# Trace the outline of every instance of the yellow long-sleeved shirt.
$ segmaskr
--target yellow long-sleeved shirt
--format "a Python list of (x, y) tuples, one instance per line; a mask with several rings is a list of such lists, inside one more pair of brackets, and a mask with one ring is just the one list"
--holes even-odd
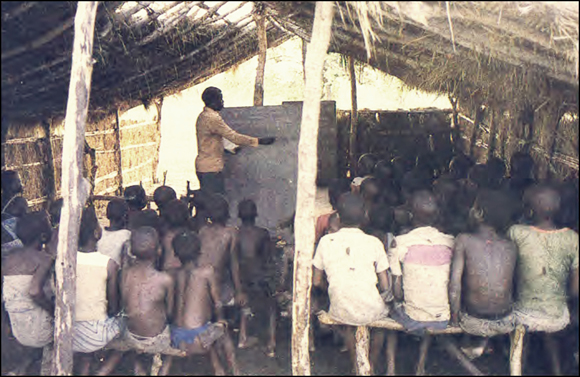
[(196, 131), (198, 147), (198, 155), (196, 159), (196, 171), (202, 173), (222, 171), (224, 166), (223, 148), (222, 137), (238, 145), (254, 146), (258, 146), (258, 138), (240, 134), (233, 130), (227, 125), (218, 112), (205, 106), (204, 109), (197, 118), (196, 127)]

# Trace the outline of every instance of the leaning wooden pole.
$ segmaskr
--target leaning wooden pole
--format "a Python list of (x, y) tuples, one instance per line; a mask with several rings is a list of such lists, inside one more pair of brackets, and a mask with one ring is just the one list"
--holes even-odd
[(297, 198), (295, 224), (295, 249), (293, 284), (292, 331), (292, 375), (310, 375), (309, 339), (310, 307), (310, 297), (312, 278), (312, 257), (314, 252), (315, 224), (314, 212), (316, 187), (318, 126), (320, 111), (320, 100), (322, 92), (322, 71), (329, 44), (334, 10), (334, 2), (316, 2), (315, 14), (311, 42), (308, 46), (306, 57), (306, 78), (298, 154), (298, 165)]
[(62, 162), (62, 187), (63, 205), (60, 223), (57, 257), (55, 265), (56, 275), (56, 301), (54, 342), (56, 347), (52, 375), (72, 375), (73, 360), (72, 343), (72, 327), (74, 315), (76, 289), (75, 285), (76, 273), (76, 255), (78, 248), (78, 238), (81, 213), (90, 189), (88, 182), (82, 176), (82, 166), (86, 120), (87, 116), (93, 63), (92, 58), (94, 28), (98, 2), (78, 2), (76, 15), (72, 59), (71, 75), (66, 112)]
[(253, 15), (257, 28), (259, 50), (258, 57), (258, 63), (255, 83), (254, 98), (254, 106), (263, 106), (264, 98), (264, 82), (266, 58), (267, 47), (266, 18), (262, 15), (256, 14)]
[(357, 175), (357, 147), (358, 125), (358, 112), (357, 105), (356, 84), (356, 80), (354, 58), (350, 56), (348, 56), (349, 75), (351, 87), (351, 106), (350, 129), (349, 144), (350, 166), (350, 177), (353, 178)]

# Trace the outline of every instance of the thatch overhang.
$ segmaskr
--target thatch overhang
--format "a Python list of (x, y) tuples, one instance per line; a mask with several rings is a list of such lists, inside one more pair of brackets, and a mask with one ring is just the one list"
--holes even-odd
[[(253, 15), (260, 12), (260, 6), (251, 2), (177, 2), (100, 2), (97, 17), (93, 57), (94, 61), (90, 112), (109, 113), (119, 107), (131, 106), (180, 91), (251, 58), (258, 53), (258, 41)], [(73, 34), (73, 21), (77, 2), (2, 2), (2, 117), (15, 118), (46, 118), (64, 114), (69, 85)], [(292, 37), (271, 24), (267, 26), (268, 46), (273, 47)]]
[[(330, 51), (353, 57), (400, 78), (411, 87), (433, 92), (442, 92), (459, 99), (463, 106), (476, 107), (484, 103), (502, 109), (536, 109), (548, 100), (576, 113), (578, 109), (578, 2), (337, 2)], [(102, 2), (99, 7), (95, 37), (94, 60), (90, 110), (110, 111), (124, 105), (129, 106), (174, 93), (253, 57), (259, 51), (253, 13), (264, 13), (267, 18), (269, 47), (275, 46), (295, 35), (309, 41), (316, 2), (202, 2)], [(63, 114), (68, 90), (73, 29), (71, 25), (77, 2), (2, 2), (2, 101), (3, 117), (33, 117), (42, 118)]]

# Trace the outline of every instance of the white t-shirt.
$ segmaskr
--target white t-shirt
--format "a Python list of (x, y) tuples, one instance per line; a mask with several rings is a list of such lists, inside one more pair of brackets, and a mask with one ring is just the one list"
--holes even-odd
[(391, 271), (394, 276), (402, 276), (404, 295), (404, 306), (406, 314), (414, 320), (427, 322), (434, 321), (447, 321), (450, 317), (450, 310), (448, 296), (448, 288), (450, 269), (454, 244), (454, 237), (443, 233), (432, 227), (419, 227), (406, 234), (395, 237), (396, 248), (389, 248), (388, 253)]
[(124, 242), (130, 239), (131, 233), (128, 229), (123, 229), (114, 231), (110, 231), (103, 229), (102, 235), (101, 239), (97, 242), (97, 251), (104, 255), (108, 256), (120, 265), (121, 265), (121, 253)]
[(357, 326), (364, 325), (388, 316), (388, 308), (382, 299), (377, 288), (378, 279), (377, 274), (388, 269), (389, 264), (383, 244), (378, 238), (366, 234), (358, 228), (342, 228), (337, 232), (323, 236), (318, 245), (312, 263), (315, 268), (325, 271), (329, 286), (328, 290), (330, 301), (329, 315), (335, 319), (343, 323)]

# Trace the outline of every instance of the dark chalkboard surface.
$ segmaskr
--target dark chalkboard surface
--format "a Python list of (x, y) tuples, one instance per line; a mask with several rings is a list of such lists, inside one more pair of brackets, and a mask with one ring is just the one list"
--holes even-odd
[[(295, 210), (296, 200), (297, 157), (302, 108), (302, 102), (289, 102), (279, 106), (247, 107), (225, 108), (219, 113), (230, 127), (241, 133), (257, 137), (268, 136), (276, 136), (276, 142), (271, 146), (243, 147), (236, 155), (226, 154), (226, 158), (224, 170), (227, 198), (230, 205), (230, 224), (240, 224), (237, 215), (237, 206), (242, 199), (249, 198), (256, 202), (258, 210), (257, 225), (267, 228), (274, 235), (278, 223), (292, 216)], [(336, 106), (334, 101), (322, 101), (321, 110), (318, 152), (319, 182), (323, 184), (329, 179), (336, 176)]]

